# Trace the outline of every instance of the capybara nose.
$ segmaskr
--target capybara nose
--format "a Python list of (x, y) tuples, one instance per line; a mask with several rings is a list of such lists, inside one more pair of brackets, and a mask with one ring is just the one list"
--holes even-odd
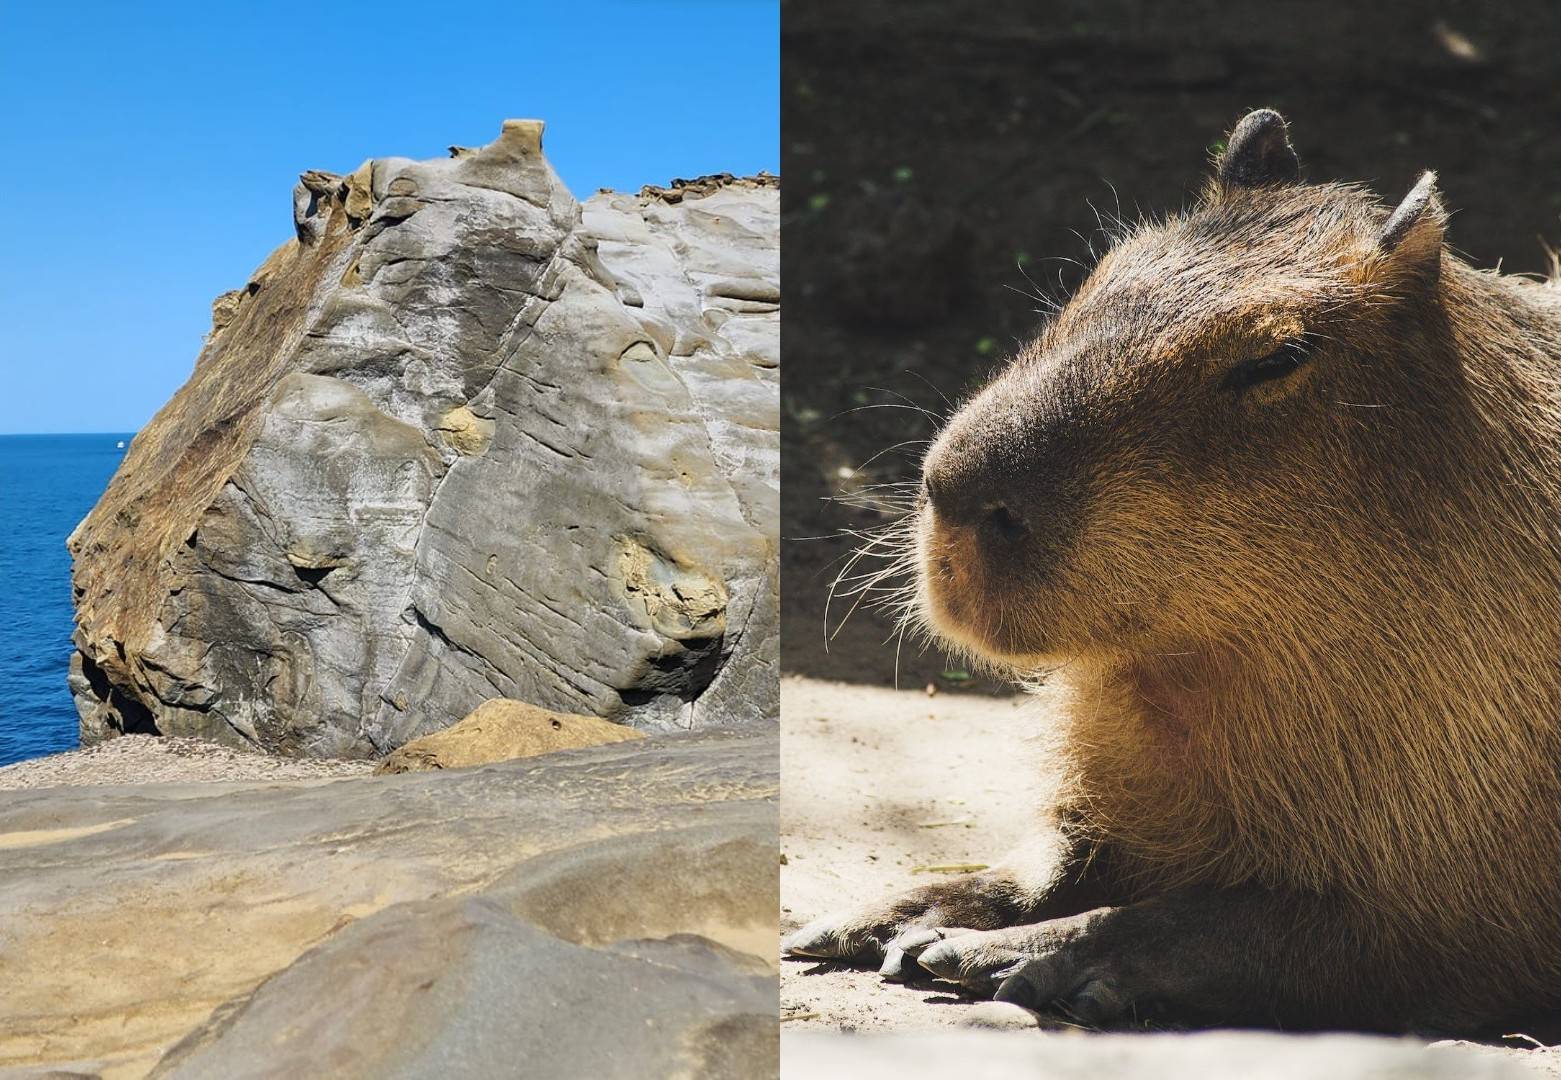
[(929, 463), (924, 475), (926, 495), (938, 520), (946, 526), (975, 531), (984, 543), (1013, 544), (1024, 540), (1030, 529), (1016, 505), (1017, 501), (1008, 496), (989, 478), (971, 474), (973, 470), (945, 465), (948, 458), (946, 454)]

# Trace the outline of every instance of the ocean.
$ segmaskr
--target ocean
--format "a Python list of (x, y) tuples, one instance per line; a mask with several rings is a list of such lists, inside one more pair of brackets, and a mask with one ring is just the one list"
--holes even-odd
[(78, 741), (78, 717), (66, 683), (73, 628), (69, 556), (64, 545), (69, 534), (97, 501), (123, 456), (132, 434), (0, 436), (0, 577), (7, 611), (0, 634), (0, 765), (74, 748)]

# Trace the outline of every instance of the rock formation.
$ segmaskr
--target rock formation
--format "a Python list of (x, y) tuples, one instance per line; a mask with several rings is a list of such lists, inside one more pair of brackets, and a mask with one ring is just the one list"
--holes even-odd
[(558, 713), (508, 699), (489, 700), (453, 726), (403, 744), (379, 763), (375, 773), (390, 774), (475, 766), (645, 737), (640, 731), (591, 716)]
[(128, 730), (194, 735), (301, 756), (373, 757), (452, 723), (496, 695), (662, 731), (774, 719), (777, 710), (779, 285), (777, 182), (726, 178), (575, 201), (542, 157), (540, 122), (507, 121), (497, 142), (438, 161), (372, 160), (347, 177), (308, 171), (294, 191), (295, 233), (240, 289), (217, 298), (210, 335), (189, 381), (135, 439), (104, 497), (71, 537), (78, 626), (71, 678), (85, 743)]
[(0, 807), (0, 952), (8, 977), (0, 999), (0, 1074), (92, 1077), (399, 1077), (515, 1075), (603, 1077), (774, 1076), (777, 1050), (777, 736), (772, 729), (656, 736), (482, 768), (339, 780), (58, 788), (9, 792)]

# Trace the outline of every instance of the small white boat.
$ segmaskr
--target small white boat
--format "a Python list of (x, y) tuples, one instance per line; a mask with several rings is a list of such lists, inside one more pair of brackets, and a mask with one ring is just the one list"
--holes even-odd
[(121, 440), (116, 443), (116, 448), (124, 449), (126, 445), (125, 441)]

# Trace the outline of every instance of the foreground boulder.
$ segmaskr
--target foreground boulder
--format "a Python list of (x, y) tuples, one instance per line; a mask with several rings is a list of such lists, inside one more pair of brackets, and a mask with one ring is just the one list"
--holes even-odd
[(627, 942), (596, 950), (555, 939), (485, 900), (453, 899), (403, 905), (356, 923), (260, 986), (252, 995), (224, 1007), (165, 1056), (151, 1075), (156, 1078), (356, 1076), (371, 1080), (392, 1077), (651, 1077), (751, 1078), (773, 1075), (778, 1056), (774, 979), (757, 960), (697, 937)]
[(777, 189), (773, 178), (725, 178), (576, 202), (542, 157), (540, 123), (510, 120), (495, 143), (439, 161), (372, 160), (347, 177), (306, 172), (294, 194), (295, 236), (213, 309), (213, 327), (190, 380), (137, 436), (101, 501), (71, 537), (78, 627), (71, 679), (85, 743), (126, 731), (194, 735), (298, 756), (375, 757), (454, 722), (496, 694), (657, 731), (773, 719), (777, 711), (779, 270)]
[(509, 699), (496, 699), (483, 704), (458, 723), (445, 730), (413, 740), (392, 752), (374, 771), (387, 774), (476, 766), (511, 759), (533, 757), (561, 750), (580, 748), (644, 737), (640, 731), (594, 717), (554, 712)]
[(90, 1076), (260, 1077), (271, 1076), (396, 1077), (513, 1075), (618, 1077), (774, 1075), (777, 1033), (776, 736), (717, 732), (656, 737), (474, 769), (319, 782), (57, 788), (9, 793), (0, 810), (0, 963), (12, 976), (0, 996), (0, 1067), (54, 1068)]

